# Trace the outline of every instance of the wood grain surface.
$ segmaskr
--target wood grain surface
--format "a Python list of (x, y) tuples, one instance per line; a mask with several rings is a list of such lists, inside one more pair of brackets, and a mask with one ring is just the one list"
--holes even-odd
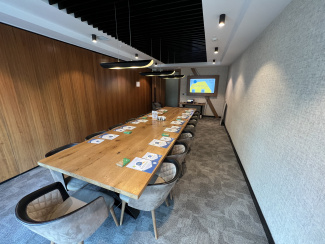
[[(128, 119), (151, 111), (151, 78), (140, 76), (139, 72), (146, 70), (113, 70), (103, 69), (99, 64), (104, 61), (113, 63), (116, 59), (13, 27), (0, 23), (0, 146), (0, 182), (26, 171), (36, 166), (39, 159), (43, 158), (46, 152), (72, 142), (82, 142), (87, 135), (97, 131), (105, 130), (112, 125), (123, 122)], [(136, 81), (140, 81), (141, 86), (136, 88)]]
[[(178, 115), (179, 117), (187, 108), (177, 108), (165, 107), (169, 111), (164, 114), (166, 121), (158, 121), (148, 117), (148, 121), (144, 123), (134, 124), (129, 123), (126, 125), (137, 126), (132, 130), (132, 134), (124, 134), (123, 132), (109, 131), (109, 133), (119, 135), (115, 140), (105, 140), (99, 144), (84, 142), (76, 146), (39, 161), (39, 165), (77, 178), (102, 187), (128, 196), (133, 198), (138, 199), (150, 180), (156, 170), (170, 150), (183, 129), (186, 125), (189, 119), (186, 119), (181, 129), (178, 133), (169, 133), (171, 138), (174, 138), (173, 142), (166, 148), (148, 145), (154, 139), (160, 139), (165, 129), (173, 126), (170, 121), (175, 121)], [(128, 168), (125, 166), (121, 168), (115, 164), (125, 158), (132, 160), (136, 157), (142, 158), (148, 152), (162, 155), (158, 165), (152, 174)]]

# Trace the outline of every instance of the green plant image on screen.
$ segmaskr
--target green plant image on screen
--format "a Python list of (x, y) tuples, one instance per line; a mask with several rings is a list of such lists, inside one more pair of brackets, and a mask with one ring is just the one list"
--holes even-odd
[(215, 79), (190, 79), (190, 92), (193, 93), (214, 93), (215, 89)]

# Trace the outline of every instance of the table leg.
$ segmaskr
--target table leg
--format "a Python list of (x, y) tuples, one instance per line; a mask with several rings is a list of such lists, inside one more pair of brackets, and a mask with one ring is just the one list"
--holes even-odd
[[(125, 207), (125, 213), (126, 213), (135, 219), (137, 218), (140, 212), (140, 210), (136, 209), (133, 208), (127, 205)], [(112, 196), (113, 197), (115, 201), (114, 200), (114, 205), (120, 208), (121, 210), (122, 205), (122, 201), (119, 197), (119, 194), (115, 192), (109, 191), (108, 191), (110, 196)]]

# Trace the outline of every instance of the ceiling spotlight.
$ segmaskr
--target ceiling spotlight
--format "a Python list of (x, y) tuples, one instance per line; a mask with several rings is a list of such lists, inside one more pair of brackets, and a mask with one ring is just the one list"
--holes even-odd
[(215, 59), (213, 59), (213, 64), (215, 64)]
[(135, 59), (138, 59), (138, 54), (135, 54)]
[(217, 54), (218, 52), (218, 47), (215, 47), (215, 49), (214, 53)]
[(219, 26), (221, 27), (225, 25), (225, 21), (226, 15), (225, 14), (221, 14), (219, 17)]
[(97, 36), (94, 34), (92, 34), (92, 42), (96, 43), (97, 41)]
[(156, 61), (155, 66), (157, 66), (157, 62)]

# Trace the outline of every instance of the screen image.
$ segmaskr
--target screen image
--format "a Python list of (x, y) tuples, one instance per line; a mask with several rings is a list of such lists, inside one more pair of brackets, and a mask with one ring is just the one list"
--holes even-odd
[(190, 79), (190, 87), (189, 92), (192, 93), (214, 93), (215, 91), (215, 79), (209, 78), (211, 79), (207, 78), (209, 79)]

